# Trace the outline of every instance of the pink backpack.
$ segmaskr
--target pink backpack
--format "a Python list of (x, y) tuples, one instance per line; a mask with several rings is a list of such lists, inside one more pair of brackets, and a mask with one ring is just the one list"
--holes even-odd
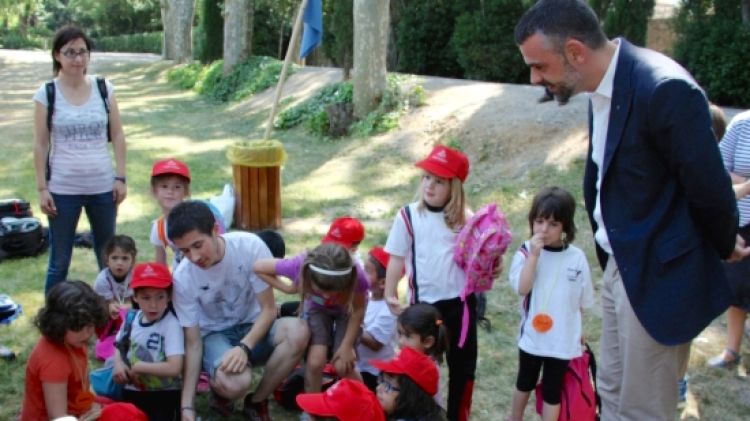
[(492, 288), (494, 280), (494, 272), (500, 263), (503, 255), (512, 241), (512, 235), (508, 224), (502, 212), (498, 210), (496, 204), (492, 203), (483, 207), (469, 219), (457, 236), (454, 251), (454, 261), (465, 271), (466, 283), (461, 298), (464, 303), (464, 311), (459, 346), (463, 347), (468, 331), (468, 308), (466, 304), (466, 298), (473, 293), (486, 291)]
[[(571, 360), (564, 376), (561, 394), (560, 413), (558, 421), (598, 421), (597, 409), (600, 404), (599, 397), (596, 391), (596, 383), (591, 380), (596, 378), (596, 363), (593, 353), (586, 343), (586, 348), (581, 356)], [(542, 391), (540, 382), (535, 389), (536, 401), (536, 410), (538, 414), (542, 415)]]

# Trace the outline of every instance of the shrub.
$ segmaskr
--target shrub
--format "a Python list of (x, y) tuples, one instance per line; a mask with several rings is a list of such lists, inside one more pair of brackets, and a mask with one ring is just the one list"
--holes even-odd
[[(283, 63), (270, 57), (252, 56), (247, 60), (237, 65), (229, 75), (223, 76), (223, 60), (218, 60), (206, 66), (195, 63), (176, 67), (167, 71), (167, 79), (176, 86), (185, 89), (193, 89), (200, 94), (212, 100), (219, 102), (236, 101), (266, 89), (277, 83)], [(288, 72), (292, 73), (294, 69), (290, 68)]]
[(0, 48), (13, 49), (45, 48), (45, 41), (49, 38), (49, 34), (42, 34), (28, 33), (24, 34), (16, 28), (11, 29), (0, 29)]
[(457, 18), (455, 27), (451, 40), (451, 46), (454, 52), (466, 78), (514, 83), (526, 82), (528, 71), (515, 44), (513, 36), (514, 27), (526, 9), (521, 0), (490, 0), (484, 2), (484, 9), (465, 12)]
[(132, 34), (113, 36), (106, 36), (95, 39), (94, 43), (97, 51), (112, 52), (129, 52), (148, 53), (161, 54), (162, 50), (163, 38), (162, 32), (152, 32), (148, 33)]
[(680, 13), (676, 22), (677, 41), (674, 48), (675, 58), (688, 69), (699, 83), (706, 91), (710, 100), (717, 103), (746, 108), (750, 105), (750, 67), (747, 63), (747, 57), (750, 57), (750, 26), (741, 24), (739, 13), (730, 13), (739, 4), (739, 0), (716, 2), (716, 14), (708, 15), (706, 3), (696, 1), (689, 2)]

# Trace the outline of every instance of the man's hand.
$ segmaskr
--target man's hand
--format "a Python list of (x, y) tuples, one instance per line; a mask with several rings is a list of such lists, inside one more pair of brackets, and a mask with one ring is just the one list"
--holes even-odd
[(725, 260), (728, 262), (737, 262), (749, 256), (750, 256), (750, 247), (747, 246), (744, 239), (738, 234), (736, 237), (736, 241), (734, 249), (730, 257)]
[(344, 377), (354, 370), (354, 366), (356, 361), (356, 353), (353, 347), (346, 347), (340, 346), (332, 358), (332, 362), (337, 373), (340, 377)]
[(226, 373), (237, 374), (242, 372), (249, 364), (245, 351), (237, 345), (225, 353), (219, 366), (218, 369)]
[(386, 302), (392, 314), (393, 314), (397, 316), (401, 314), (403, 310), (403, 308), (397, 297), (386, 297)]

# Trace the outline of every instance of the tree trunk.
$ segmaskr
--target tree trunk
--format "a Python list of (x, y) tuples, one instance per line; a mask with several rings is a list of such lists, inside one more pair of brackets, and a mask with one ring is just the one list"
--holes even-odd
[(254, 12), (254, 0), (226, 0), (224, 14), (224, 63), (223, 72), (225, 75), (230, 73), (235, 66), (249, 57), (251, 53)]
[(375, 1), (367, 0), (354, 0), (354, 46), (353, 69), (353, 96), (354, 114), (356, 118), (361, 119), (378, 106), (386, 89), (386, 61), (389, 26), (389, 10), (390, 0)]
[(164, 32), (163, 55), (164, 59), (174, 60), (179, 63), (183, 63), (192, 60), (192, 25), (195, 9), (195, 0), (162, 0), (161, 5), (162, 17)]

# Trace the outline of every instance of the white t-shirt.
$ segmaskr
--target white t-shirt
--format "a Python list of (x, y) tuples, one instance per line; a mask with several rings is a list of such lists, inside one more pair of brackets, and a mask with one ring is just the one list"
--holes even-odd
[(109, 269), (110, 268), (104, 268), (97, 276), (93, 288), (96, 293), (107, 301), (112, 300), (122, 301), (133, 296), (133, 292), (130, 288), (130, 284), (132, 279), (132, 271), (128, 272), (125, 278), (122, 282), (117, 282)]
[(253, 272), (253, 263), (259, 259), (273, 258), (271, 253), (263, 241), (254, 234), (243, 232), (232, 232), (221, 235), (225, 241), (225, 253), (221, 261), (206, 269), (199, 268), (188, 259), (183, 259), (173, 276), (174, 281), (173, 302), (179, 320), (183, 327), (199, 326), (203, 336), (211, 332), (220, 331), (244, 323), (253, 323), (261, 310), (256, 295), (270, 287)]
[[(108, 150), (107, 115), (94, 75), (89, 75), (87, 78), (91, 88), (90, 98), (83, 104), (78, 106), (71, 104), (66, 100), (55, 79), (55, 99), (52, 119), (51, 138), (52, 151), (50, 157), (51, 178), (48, 183), (49, 191), (57, 194), (76, 195), (90, 195), (113, 191), (113, 171), (111, 158)], [(33, 99), (46, 108), (48, 104), (45, 83), (36, 92)], [(113, 87), (107, 80), (108, 99), (112, 97)]]
[[(570, 245), (563, 250), (555, 251), (543, 249), (538, 260), (528, 311), (525, 310), (527, 296), (521, 297), (521, 325), (518, 340), (518, 347), (530, 354), (561, 359), (570, 359), (580, 356), (582, 352), (580, 340), (582, 332), (582, 321), (581, 308), (590, 308), (593, 304), (593, 291), (589, 266), (584, 253), (577, 247)], [(526, 240), (515, 254), (509, 272), (509, 280), (513, 289), (518, 293), (521, 271), (530, 252), (530, 243)], [(541, 311), (548, 314), (553, 318), (552, 328), (545, 333), (537, 332), (532, 326), (532, 319)]]
[[(140, 309), (136, 314), (132, 324), (130, 340), (130, 346), (127, 356), (131, 366), (137, 362), (164, 362), (170, 356), (184, 355), (184, 341), (183, 330), (174, 314), (169, 309), (161, 320), (151, 323), (145, 320)], [(181, 390), (181, 377), (162, 377), (141, 374), (139, 377), (143, 388), (130, 384), (124, 387), (131, 390)], [(125, 324), (124, 322), (117, 336), (118, 342), (123, 335)]]
[(394, 343), (396, 338), (396, 326), (397, 318), (389, 309), (385, 300), (381, 299), (376, 301), (372, 300), (368, 302), (364, 318), (364, 331), (370, 334), (372, 337), (383, 345), (378, 351), (374, 351), (367, 347), (361, 343), (357, 346), (357, 355), (358, 357), (357, 368), (360, 372), (364, 371), (375, 375), (379, 374), (379, 370), (369, 364), (370, 359), (386, 360), (390, 360), (395, 357)]
[[(443, 212), (432, 212), (426, 209), (418, 210), (418, 203), (413, 203), (409, 205), (414, 233), (416, 240), (416, 256), (418, 297), (420, 302), (433, 303), (437, 301), (459, 297), (466, 283), (464, 271), (454, 262), (453, 257), (456, 233), (446, 225)], [(412, 238), (408, 231), (404, 220), (399, 211), (394, 220), (384, 250), (392, 255), (404, 257), (406, 264), (406, 274), (411, 279), (413, 271), (411, 262)], [(413, 294), (411, 287), (409, 293)]]
[[(153, 220), (152, 222), (150, 236), (150, 241), (152, 245), (159, 247), (164, 247), (164, 243), (162, 241), (159, 237), (158, 228), (158, 222), (162, 217)], [(182, 253), (171, 240), (167, 236), (167, 246), (173, 251), (173, 256), (172, 271), (175, 272), (179, 264), (183, 257)], [(164, 216), (165, 232), (166, 234), (166, 227), (167, 221)]]

